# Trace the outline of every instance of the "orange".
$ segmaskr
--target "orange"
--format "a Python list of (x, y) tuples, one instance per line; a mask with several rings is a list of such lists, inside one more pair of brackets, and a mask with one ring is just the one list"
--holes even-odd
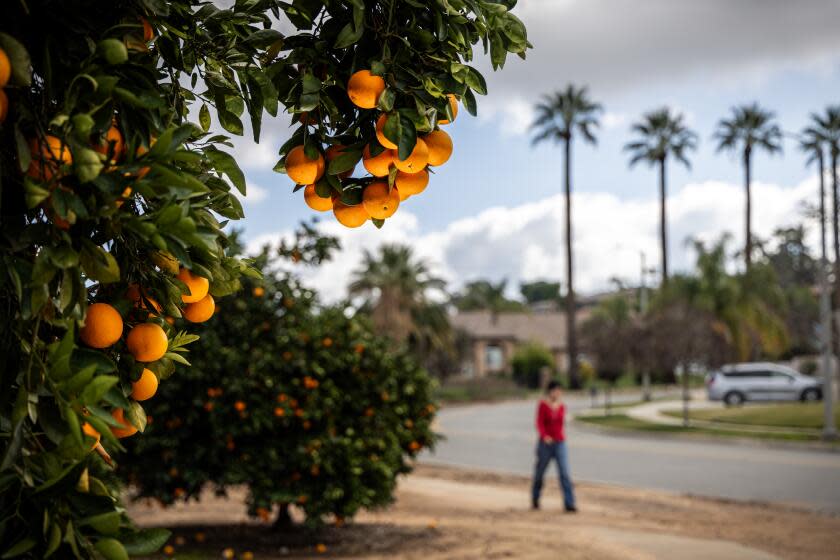
[(209, 293), (206, 296), (197, 302), (189, 304), (184, 308), (183, 313), (184, 318), (189, 321), (195, 323), (201, 323), (206, 321), (213, 316), (215, 309), (215, 305), (214, 298)]
[(68, 147), (57, 137), (50, 135), (46, 135), (43, 140), (39, 139), (34, 139), (30, 141), (30, 148), (32, 155), (32, 159), (28, 171), (28, 175), (38, 180), (45, 181), (49, 181), (59, 169), (60, 165), (69, 165), (73, 163), (72, 155)]
[(123, 322), (119, 313), (115, 308), (108, 304), (104, 303), (95, 303), (88, 308), (84, 326), (80, 331), (80, 338), (87, 345), (91, 347), (100, 349), (109, 347), (118, 341), (122, 335), (123, 327)]
[[(447, 96), (453, 117), (453, 121), (457, 117), (458, 111), (458, 101), (454, 94), (448, 94)], [(452, 122), (448, 120), (444, 114), (444, 118), (438, 120), (438, 124), (444, 125)]]
[(321, 212), (331, 210), (333, 206), (331, 197), (324, 198), (319, 196), (316, 192), (314, 183), (305, 187), (304, 192), (304, 198), (307, 205), (312, 209)]
[(111, 430), (114, 436), (120, 439), (134, 435), (139, 430), (127, 421), (124, 416), (124, 410), (121, 408), (117, 408), (112, 411), (112, 417), (124, 428), (118, 428), (112, 427)]
[(395, 158), (395, 153), (391, 150), (385, 150), (376, 156), (371, 156), (369, 146), (365, 146), (363, 153), (363, 165), (370, 174), (376, 177), (383, 177), (389, 175), (390, 166)]
[(142, 24), (143, 30), (143, 41), (147, 43), (151, 41), (154, 37), (154, 31), (151, 25), (146, 18), (141, 17), (140, 20)]
[(160, 359), (166, 353), (168, 345), (168, 340), (165, 332), (161, 327), (154, 323), (141, 323), (132, 328), (126, 339), (126, 343), (129, 351), (138, 362), (152, 362)]
[(11, 76), (11, 64), (9, 59), (7, 55), (4, 50), (0, 49), (0, 88), (5, 87), (8, 83)]
[(160, 312), (162, 308), (158, 302), (150, 297), (142, 290), (138, 284), (131, 284), (126, 292), (126, 297), (133, 303), (134, 307), (152, 312), (151, 311), (150, 307), (157, 312)]
[(418, 138), (414, 148), (409, 156), (404, 160), (400, 160), (396, 158), (394, 163), (399, 170), (408, 173), (416, 173), (424, 169), (428, 163), (429, 155), (429, 150), (422, 138)]
[(389, 191), (388, 183), (380, 181), (372, 183), (366, 187), (363, 193), (363, 207), (372, 218), (381, 219), (385, 219), (390, 217), (396, 212), (400, 201), (399, 191), (395, 187)]
[(387, 121), (387, 116), (383, 114), (378, 118), (376, 125), (376, 135), (377, 139), (382, 146), (389, 149), (396, 149), (399, 147), (397, 145), (386, 137), (383, 130), (385, 125)]
[(126, 186), (119, 198), (115, 201), (115, 205), (118, 209), (123, 205), (126, 199), (131, 195), (133, 191), (132, 187)]
[(89, 423), (85, 421), (82, 425), (82, 429), (84, 434), (95, 439), (95, 441), (91, 448), (92, 450), (98, 443), (99, 445), (101, 434)]
[(258, 286), (254, 288), (253, 289), (253, 295), (256, 297), (261, 297), (264, 295), (265, 291), (263, 287), (259, 286)]
[(116, 125), (112, 125), (107, 131), (103, 140), (98, 145), (94, 146), (94, 150), (107, 156), (110, 153), (112, 157), (111, 163), (113, 164), (123, 155), (124, 149), (124, 143), (122, 134)]
[(289, 177), (298, 184), (311, 184), (316, 182), (323, 175), (325, 168), (325, 162), (323, 156), (319, 153), (316, 159), (309, 159), (305, 153), (304, 147), (301, 145), (293, 148), (288, 152), (285, 160), (286, 172)]
[(239, 400), (234, 403), (234, 407), (237, 411), (241, 412), (245, 410), (247, 407), (246, 403), (243, 401)]
[(362, 204), (354, 205), (347, 205), (337, 199), (333, 202), (333, 212), (337, 220), (343, 225), (349, 228), (357, 228), (364, 224), (370, 217)]
[(186, 268), (181, 268), (177, 276), (177, 278), (187, 286), (189, 294), (182, 294), (182, 301), (185, 303), (194, 303), (199, 301), (207, 295), (209, 288), (209, 281), (205, 278), (194, 274)]
[(354, 73), (350, 78), (347, 85), (347, 92), (350, 99), (356, 106), (365, 109), (372, 109), (376, 107), (380, 96), (386, 87), (384, 79), (378, 76), (373, 75), (369, 70), (361, 70)]
[(137, 401), (144, 401), (152, 397), (156, 393), (158, 386), (158, 379), (154, 373), (151, 370), (144, 368), (140, 377), (136, 382), (132, 382), (132, 386), (131, 397)]
[[(346, 147), (342, 145), (333, 145), (328, 148), (325, 153), (326, 161), (329, 162), (343, 154), (346, 149)], [(354, 169), (350, 169), (350, 170), (340, 173), (337, 175), (339, 179), (345, 179), (353, 173)]]
[(449, 135), (444, 130), (435, 130), (422, 137), (427, 146), (429, 153), (428, 160), (428, 164), (434, 166), (438, 166), (446, 163), (451, 156), (453, 149), (453, 143)]
[(427, 186), (429, 181), (429, 175), (428, 170), (424, 169), (416, 173), (407, 173), (400, 171), (396, 174), (395, 185), (399, 192), (402, 201), (413, 195), (422, 193)]
[(0, 88), (0, 125), (4, 122), (8, 114), (8, 104), (9, 106), (8, 98), (4, 91)]

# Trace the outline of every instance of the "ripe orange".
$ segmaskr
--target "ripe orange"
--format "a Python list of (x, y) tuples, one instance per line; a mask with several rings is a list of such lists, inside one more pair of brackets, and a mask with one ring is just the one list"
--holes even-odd
[(123, 205), (126, 199), (131, 195), (133, 191), (132, 187), (128, 186), (122, 191), (120, 198), (115, 201), (115, 205), (118, 209)]
[(307, 205), (313, 210), (321, 212), (331, 210), (333, 206), (332, 199), (329, 197), (325, 198), (319, 196), (316, 192), (314, 183), (305, 187), (304, 192), (304, 198)]
[(309, 159), (305, 153), (304, 147), (301, 145), (293, 148), (289, 151), (285, 159), (286, 173), (293, 181), (299, 184), (310, 184), (314, 183), (323, 175), (325, 167), (324, 157), (319, 153), (316, 159)]
[(112, 427), (111, 430), (115, 437), (120, 439), (134, 435), (139, 430), (127, 421), (124, 416), (124, 410), (121, 408), (117, 408), (112, 411), (112, 417), (124, 428), (118, 428)]
[(153, 362), (161, 358), (166, 353), (168, 345), (168, 339), (166, 333), (161, 327), (154, 323), (142, 323), (135, 326), (129, 333), (126, 339), (128, 350), (138, 362)]
[(343, 225), (349, 228), (356, 228), (362, 226), (370, 217), (362, 204), (350, 206), (345, 204), (339, 200), (335, 200), (333, 204), (333, 212), (337, 220)]
[(137, 401), (143, 401), (149, 399), (156, 393), (158, 386), (158, 379), (154, 373), (151, 370), (144, 368), (140, 377), (136, 382), (132, 382), (132, 386), (131, 397)]
[(363, 154), (363, 165), (370, 174), (376, 177), (384, 177), (389, 174), (390, 166), (395, 159), (395, 153), (391, 150), (386, 149), (376, 156), (372, 156), (368, 145), (364, 147)]
[(428, 164), (434, 166), (438, 166), (444, 164), (451, 156), (453, 149), (453, 143), (449, 135), (444, 130), (435, 130), (422, 137), (427, 146), (429, 151)]
[(84, 326), (80, 331), (80, 339), (87, 345), (91, 347), (100, 349), (109, 347), (118, 341), (122, 335), (123, 327), (123, 321), (118, 311), (110, 305), (105, 303), (95, 303), (88, 308)]
[(274, 410), (274, 415), (277, 417), (282, 417), (285, 415), (285, 411), (286, 410), (281, 407), (275, 407)]
[(366, 211), (372, 218), (381, 219), (385, 219), (391, 217), (398, 209), (400, 198), (397, 188), (389, 189), (387, 182), (379, 181), (370, 184), (364, 190), (362, 203)]
[(7, 55), (4, 50), (0, 49), (0, 89), (6, 86), (11, 76), (11, 64), (9, 59)]
[(240, 400), (235, 402), (234, 407), (237, 411), (241, 412), (245, 410), (247, 407), (246, 403)]
[[(146, 154), (149, 150), (145, 145), (139, 145), (136, 149), (135, 154), (135, 158), (140, 158)], [(142, 167), (137, 171), (137, 175), (138, 179), (141, 179), (147, 175), (150, 171), (150, 167)], [(154, 145), (156, 138), (152, 137), (149, 144)]]
[[(457, 116), (458, 112), (458, 101), (454, 94), (448, 94), (447, 96), (452, 113), (454, 121)], [(444, 118), (438, 120), (438, 124), (444, 125), (452, 122), (448, 120), (444, 114)]]
[(95, 441), (91, 448), (92, 450), (100, 441), (101, 434), (88, 422), (84, 422), (82, 425), (82, 429), (84, 434), (95, 439)]
[(61, 165), (69, 165), (73, 163), (72, 155), (68, 147), (57, 137), (50, 135), (46, 135), (43, 140), (39, 139), (34, 139), (30, 141), (30, 148), (32, 155), (32, 159), (28, 171), (28, 175), (38, 180), (45, 181), (49, 181), (59, 169)]
[(380, 96), (386, 87), (384, 79), (378, 76), (373, 75), (368, 69), (355, 72), (350, 78), (347, 85), (347, 93), (352, 103), (361, 108), (366, 109), (372, 109), (376, 107)]
[[(328, 148), (325, 153), (326, 161), (329, 162), (343, 154), (346, 148), (345, 146), (341, 145), (333, 145)], [(345, 179), (353, 173), (354, 169), (347, 170), (349, 171), (342, 172), (337, 175), (339, 179)]]
[(154, 31), (151, 25), (146, 18), (141, 17), (140, 20), (142, 24), (143, 30), (143, 41), (147, 43), (151, 41), (154, 37)]
[(408, 173), (416, 173), (424, 169), (428, 163), (429, 155), (429, 150), (425, 143), (421, 138), (417, 138), (415, 146), (410, 155), (404, 160), (400, 160), (396, 157), (394, 163), (399, 170)]
[(397, 145), (386, 137), (383, 130), (385, 125), (387, 122), (387, 117), (384, 113), (378, 119), (376, 123), (376, 135), (377, 139), (382, 146), (389, 149), (396, 149), (399, 147)]
[(130, 285), (126, 292), (126, 297), (133, 303), (134, 307), (148, 311), (153, 314), (152, 309), (159, 314), (162, 309), (159, 303), (144, 292), (143, 292), (138, 284), (135, 283)]
[(186, 268), (181, 268), (177, 276), (178, 279), (185, 284), (190, 292), (186, 294), (182, 294), (182, 301), (185, 303), (194, 303), (201, 300), (206, 296), (209, 289), (209, 281), (205, 278), (194, 274)]
[(397, 173), (395, 180), (395, 186), (397, 187), (401, 201), (406, 199), (415, 194), (419, 194), (425, 190), (429, 182), (429, 175), (428, 170), (424, 169), (416, 173), (406, 173), (401, 171)]
[(0, 125), (4, 122), (7, 116), (8, 112), (8, 98), (4, 91), (0, 88)]
[(183, 313), (184, 318), (189, 321), (195, 323), (201, 323), (207, 321), (213, 316), (215, 309), (215, 305), (214, 298), (209, 293), (206, 296), (197, 302), (189, 304), (184, 308)]
[(118, 158), (121, 158), (124, 152), (124, 142), (122, 134), (116, 125), (112, 125), (105, 134), (105, 136), (98, 145), (94, 146), (94, 150), (106, 156), (110, 153), (112, 157), (111, 164), (115, 164)]
[(265, 291), (263, 287), (259, 286), (258, 286), (254, 288), (253, 289), (253, 296), (257, 297), (261, 297), (264, 295)]

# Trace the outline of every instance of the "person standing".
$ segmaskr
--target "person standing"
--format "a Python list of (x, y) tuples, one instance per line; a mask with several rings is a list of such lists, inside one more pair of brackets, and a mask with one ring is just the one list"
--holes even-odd
[(570, 476), (564, 429), (565, 406), (562, 400), (562, 390), (558, 382), (553, 381), (548, 384), (546, 392), (546, 398), (540, 400), (537, 409), (536, 425), (539, 437), (536, 453), (536, 462), (532, 488), (532, 509), (538, 509), (545, 471), (553, 458), (557, 464), (560, 485), (563, 493), (565, 511), (571, 513), (577, 512), (573, 484)]

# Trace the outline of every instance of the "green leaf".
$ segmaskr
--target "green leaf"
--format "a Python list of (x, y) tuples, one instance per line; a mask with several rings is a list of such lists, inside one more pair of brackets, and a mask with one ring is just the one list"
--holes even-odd
[(199, 111), (199, 122), (204, 131), (208, 131), (211, 125), (211, 116), (208, 108), (206, 104), (202, 104), (202, 105)]
[(359, 41), (363, 35), (364, 29), (363, 25), (357, 28), (351, 23), (347, 23), (341, 30), (338, 35), (334, 44), (334, 48), (339, 49), (343, 49), (349, 47)]
[(246, 182), (244, 174), (234, 158), (229, 154), (213, 147), (208, 147), (204, 152), (211, 161), (218, 172), (226, 174), (234, 185), (242, 195), (246, 195)]
[(88, 148), (76, 148), (73, 153), (73, 160), (75, 173), (80, 182), (84, 183), (92, 181), (97, 178), (103, 169), (104, 165), (100, 158), (100, 154), (93, 150)]
[(84, 518), (77, 523), (81, 526), (88, 525), (100, 533), (106, 535), (114, 535), (119, 531), (121, 520), (121, 514), (116, 511), (111, 511)]
[(243, 134), (244, 128), (240, 119), (233, 113), (225, 109), (218, 109), (217, 114), (221, 126), (227, 131), (240, 136)]
[(97, 405), (108, 390), (119, 382), (119, 378), (114, 376), (101, 375), (92, 379), (83, 390), (80, 396), (80, 400), (87, 405)]
[(398, 156), (401, 161), (409, 157), (413, 150), (416, 144), (417, 137), (415, 125), (411, 120), (402, 118), (398, 146)]
[(171, 536), (171, 531), (164, 529), (155, 528), (153, 529), (144, 529), (136, 532), (123, 539), (123, 544), (127, 553), (133, 556), (149, 555), (153, 554), (163, 546)]
[(13, 37), (5, 33), (0, 33), (0, 46), (5, 52), (10, 60), (11, 70), (11, 83), (15, 85), (27, 86), (31, 86), (31, 76), (32, 72), (30, 56), (24, 46)]
[(329, 162), (328, 169), (328, 175), (336, 175), (354, 169), (362, 157), (362, 151), (352, 151), (346, 148), (340, 155)]
[(13, 558), (21, 555), (31, 550), (36, 545), (36, 541), (30, 537), (26, 537), (16, 543), (7, 550), (0, 558), (6, 559), (7, 558)]
[(120, 281), (120, 269), (113, 255), (89, 241), (86, 241), (83, 245), (82, 251), (80, 257), (80, 262), (83, 270), (90, 279), (103, 283), (111, 283)]
[(125, 417), (127, 421), (141, 432), (145, 431), (147, 424), (147, 416), (141, 404), (135, 401), (131, 401), (130, 406), (125, 411)]
[(112, 538), (104, 538), (97, 541), (95, 545), (96, 550), (107, 560), (129, 560), (128, 553), (120, 541)]
[(18, 167), (21, 172), (26, 172), (30, 165), (32, 156), (30, 148), (26, 139), (15, 122), (14, 130), (16, 150), (18, 162)]

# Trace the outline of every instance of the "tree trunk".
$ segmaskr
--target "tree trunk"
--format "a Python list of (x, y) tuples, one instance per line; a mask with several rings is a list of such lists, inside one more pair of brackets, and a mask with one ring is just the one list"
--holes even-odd
[(751, 150), (748, 146), (744, 152), (745, 186), (746, 205), (745, 206), (745, 262), (746, 272), (749, 272), (751, 268), (752, 251), (751, 216), (752, 212), (751, 203)]
[(666, 199), (667, 195), (666, 186), (666, 161), (664, 157), (660, 161), (660, 231), (661, 253), (661, 271), (662, 285), (665, 286), (667, 284), (669, 276), (668, 271), (668, 253), (667, 236)]
[(689, 402), (690, 398), (689, 391), (689, 368), (683, 364), (681, 381), (682, 383), (683, 416), (683, 426), (687, 428), (690, 424), (689, 407)]
[(823, 379), (823, 396), (824, 404), (823, 435), (824, 439), (833, 439), (836, 435), (837, 431), (834, 418), (834, 375), (831, 310), (827, 246), (824, 165), (822, 150), (818, 154), (820, 197), (819, 213), (820, 217), (821, 252), (819, 273), (820, 293), (820, 316), (822, 333), (821, 348), (822, 360), (821, 367)]
[(840, 309), (840, 282), (837, 281), (840, 279), (840, 200), (838, 200), (837, 167), (840, 150), (837, 145), (832, 145), (830, 161), (832, 182), (831, 186), (832, 190), (832, 199), (833, 203), (832, 216), (833, 241), (834, 255), (835, 282), (834, 291), (835, 289), (834, 305), (833, 310)]
[(293, 527), (294, 523), (289, 512), (289, 503), (280, 503), (278, 509), (278, 514), (273, 525), (275, 530), (287, 530)]
[(569, 382), (572, 389), (580, 388), (577, 359), (576, 307), (573, 278), (573, 254), (571, 192), (571, 147), (572, 139), (570, 134), (565, 140), (565, 235), (567, 263), (566, 269), (567, 283), (566, 314), (567, 322), (567, 352), (569, 363)]

